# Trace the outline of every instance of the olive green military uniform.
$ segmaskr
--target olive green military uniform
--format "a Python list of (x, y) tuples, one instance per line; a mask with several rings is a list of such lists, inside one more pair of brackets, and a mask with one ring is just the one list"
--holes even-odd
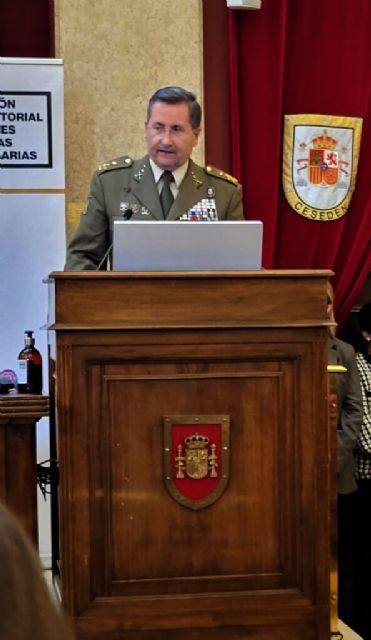
[[(125, 216), (126, 212), (130, 212), (130, 220), (164, 220), (158, 191), (148, 157), (135, 161), (126, 156), (101, 165), (93, 177), (87, 206), (75, 235), (68, 247), (65, 270), (77, 271), (84, 270), (96, 270), (112, 242), (112, 228), (114, 218)], [(211, 201), (212, 218), (220, 220), (242, 220), (243, 216), (241, 187), (236, 179), (223, 172), (211, 167), (201, 167), (190, 160), (187, 172), (181, 184), (177, 195), (166, 219), (169, 220), (192, 219), (191, 214), (199, 202)]]

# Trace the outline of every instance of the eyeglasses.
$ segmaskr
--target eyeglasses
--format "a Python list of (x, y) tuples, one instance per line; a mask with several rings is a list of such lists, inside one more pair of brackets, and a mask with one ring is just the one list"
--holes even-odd
[(166, 127), (160, 123), (156, 123), (152, 125), (147, 125), (147, 128), (151, 130), (156, 136), (161, 137), (165, 136), (167, 133), (172, 136), (179, 137), (192, 131), (191, 127), (185, 128), (181, 125), (173, 125), (170, 127)]

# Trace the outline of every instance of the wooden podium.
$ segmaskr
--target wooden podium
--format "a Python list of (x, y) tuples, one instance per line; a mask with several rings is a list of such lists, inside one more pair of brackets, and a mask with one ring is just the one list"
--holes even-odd
[[(61, 578), (63, 603), (75, 619), (79, 639), (141, 640), (324, 640), (330, 637), (330, 516), (332, 477), (327, 397), (327, 356), (326, 271), (261, 271), (221, 273), (51, 273), (51, 307), (56, 310), (48, 328), (56, 333), (57, 422), (60, 471)], [(172, 450), (177, 437), (183, 433), (199, 447), (197, 455), (186, 449), (186, 438)], [(212, 440), (224, 419), (230, 438)], [(209, 486), (218, 487), (216, 498), (209, 502)], [(202, 466), (201, 458), (216, 461)], [(172, 495), (169, 482), (176, 486)]]

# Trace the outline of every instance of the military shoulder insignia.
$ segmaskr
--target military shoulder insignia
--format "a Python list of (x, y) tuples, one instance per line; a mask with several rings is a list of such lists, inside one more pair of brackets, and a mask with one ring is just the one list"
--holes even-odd
[(236, 187), (238, 184), (238, 180), (234, 177), (227, 173), (219, 169), (213, 167), (209, 165), (208, 164), (205, 168), (206, 173), (213, 176), (218, 178), (223, 179), (235, 185)]
[(133, 160), (128, 156), (124, 156), (107, 162), (101, 163), (98, 167), (98, 172), (102, 173), (103, 172), (116, 169), (128, 168), (132, 166)]

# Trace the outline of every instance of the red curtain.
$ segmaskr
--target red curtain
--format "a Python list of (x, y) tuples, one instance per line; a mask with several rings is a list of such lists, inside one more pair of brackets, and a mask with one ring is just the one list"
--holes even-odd
[(55, 53), (54, 38), (54, 0), (0, 0), (0, 56), (7, 57), (54, 57)]
[[(227, 9), (224, 0), (219, 0), (223, 7), (229, 56), (229, 116), (230, 164), (228, 169), (241, 180), (244, 190), (244, 204), (247, 218), (264, 221), (263, 265), (267, 268), (328, 268), (334, 270), (335, 312), (340, 325), (344, 322), (357, 295), (371, 269), (371, 191), (370, 187), (371, 135), (370, 73), (371, 69), (371, 0), (321, 0), (262, 0), (262, 9), (254, 11), (238, 11)], [(304, 113), (362, 117), (364, 121), (356, 186), (347, 214), (337, 221), (323, 222), (309, 220), (294, 212), (286, 200), (282, 186), (283, 115)], [(208, 29), (210, 14), (205, 15), (211, 0), (204, 0), (204, 30)], [(205, 85), (209, 81), (205, 66)], [(209, 130), (206, 110), (206, 135)]]

